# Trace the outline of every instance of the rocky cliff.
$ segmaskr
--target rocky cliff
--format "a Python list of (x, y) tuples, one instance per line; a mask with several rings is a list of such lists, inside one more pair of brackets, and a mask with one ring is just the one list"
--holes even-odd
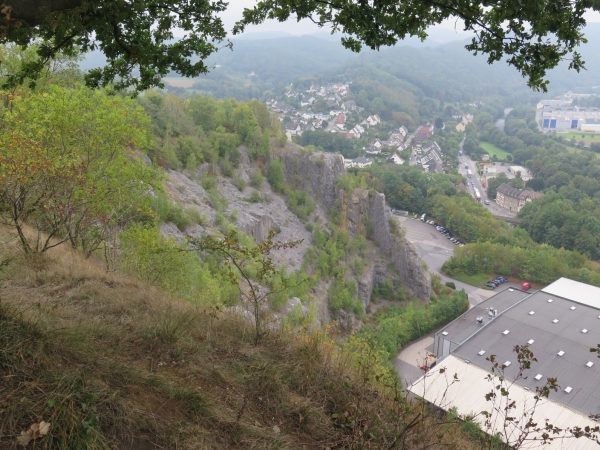
[(308, 190), (312, 193), (313, 197), (325, 210), (329, 210), (334, 207), (339, 196), (340, 191), (336, 186), (335, 181), (338, 176), (345, 173), (345, 169), (342, 155), (329, 153), (315, 152), (311, 153), (306, 151), (301, 147), (291, 144), (287, 144), (285, 149), (279, 154), (284, 166), (284, 171), (287, 182), (297, 189)]
[[(386, 203), (384, 194), (363, 189), (356, 189), (350, 195), (338, 188), (335, 183), (336, 178), (345, 173), (342, 155), (317, 152), (311, 153), (305, 151), (300, 147), (289, 144), (283, 152), (279, 155), (283, 162), (285, 175), (288, 182), (300, 189), (309, 189), (317, 202), (321, 204), (326, 211), (330, 211), (334, 208), (342, 208), (343, 225), (354, 235), (366, 233), (379, 245), (380, 250), (398, 273), (406, 289), (410, 294), (428, 302), (431, 292), (431, 282), (429, 273), (423, 267), (417, 248), (405, 238)], [(370, 275), (364, 279), (358, 280), (358, 294), (365, 307), (369, 307), (370, 293), (373, 287), (385, 273), (382, 262), (375, 261), (370, 268)]]
[[(388, 259), (399, 274), (406, 289), (410, 294), (428, 302), (431, 294), (431, 279), (429, 273), (424, 268), (419, 253), (415, 246), (406, 239), (401, 231), (399, 222), (393, 217), (389, 208), (386, 204), (384, 194), (363, 189), (355, 189), (351, 194), (343, 193), (343, 211), (347, 228), (354, 234), (365, 232), (378, 244), (381, 251)], [(375, 269), (382, 269), (376, 265)], [(373, 281), (377, 283), (377, 278)]]

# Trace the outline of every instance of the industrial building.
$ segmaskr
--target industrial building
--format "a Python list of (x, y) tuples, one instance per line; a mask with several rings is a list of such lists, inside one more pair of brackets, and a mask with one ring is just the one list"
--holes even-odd
[(600, 131), (600, 109), (591, 107), (589, 108), (572, 106), (570, 101), (549, 104), (545, 101), (538, 103), (536, 111), (536, 119), (541, 129), (545, 131), (572, 131), (595, 132)]
[[(506, 443), (514, 443), (532, 412), (534, 422), (544, 425), (546, 419), (559, 428), (599, 426), (590, 416), (600, 414), (600, 358), (589, 350), (600, 344), (600, 288), (563, 278), (541, 290), (533, 293), (510, 288), (502, 291), (476, 306), (435, 334), (433, 353), (437, 358), (429, 371), (409, 387), (410, 392), (445, 410), (456, 407), (459, 414), (470, 414), (485, 411), (492, 411), (491, 424), (486, 431), (493, 434), (499, 433)], [(496, 361), (502, 365), (509, 392), (508, 397), (499, 396), (497, 409), (485, 397), (499, 383), (498, 374), (492, 376), (492, 361), (485, 359), (495, 354)], [(543, 447), (551, 449), (598, 449), (598, 444), (589, 438), (558, 438)], [(527, 345), (538, 360), (519, 378), (519, 364), (513, 348), (518, 345)], [(545, 385), (549, 378), (556, 378), (560, 389), (535, 404), (536, 389)], [(515, 401), (516, 408), (507, 413), (517, 419), (505, 428), (503, 403), (508, 399)], [(540, 447), (541, 433), (535, 432), (530, 434), (521, 448)], [(483, 426), (485, 418), (480, 415), (474, 418)]]

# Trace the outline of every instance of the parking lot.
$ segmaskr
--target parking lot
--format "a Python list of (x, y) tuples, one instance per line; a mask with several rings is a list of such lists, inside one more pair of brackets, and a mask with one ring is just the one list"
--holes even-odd
[(450, 281), (454, 282), (458, 289), (464, 289), (468, 294), (470, 305), (473, 306), (495, 294), (498, 291), (510, 287), (521, 288), (515, 283), (506, 283), (502, 284), (495, 290), (489, 290), (473, 286), (453, 279), (441, 274), (441, 268), (445, 261), (451, 257), (452, 253), (457, 246), (448, 240), (446, 236), (436, 230), (435, 227), (425, 223), (420, 220), (406, 217), (397, 217), (406, 231), (406, 238), (415, 245), (419, 251), (423, 260), (428, 266), (430, 271), (440, 275), (443, 283)]

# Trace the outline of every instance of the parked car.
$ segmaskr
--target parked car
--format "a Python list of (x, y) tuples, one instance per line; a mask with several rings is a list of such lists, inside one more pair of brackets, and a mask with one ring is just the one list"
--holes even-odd
[(489, 282), (485, 284), (485, 286), (491, 288), (491, 289), (495, 289), (496, 286), (493, 284)]
[(526, 291), (530, 289), (531, 287), (530, 283), (526, 282), (522, 283), (522, 289)]
[(488, 205), (490, 204), (489, 200), (485, 200), (484, 202), (487, 206)]

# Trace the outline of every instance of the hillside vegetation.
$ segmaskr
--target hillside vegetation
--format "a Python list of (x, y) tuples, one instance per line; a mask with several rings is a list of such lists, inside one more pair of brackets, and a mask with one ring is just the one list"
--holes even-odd
[[(175, 299), (135, 279), (116, 273), (108, 273), (93, 261), (62, 245), (41, 255), (22, 255), (13, 232), (1, 227), (0, 259), (7, 262), (1, 274), (0, 311), (0, 366), (4, 382), (0, 386), (0, 448), (17, 448), (17, 438), (34, 423), (51, 423), (46, 435), (35, 439), (35, 448), (82, 449), (319, 448), (416, 448), (453, 443), (463, 449), (470, 446), (454, 423), (445, 424), (422, 409), (424, 405), (401, 398), (394, 402), (393, 379), (378, 355), (356, 338), (339, 348), (322, 333), (293, 335), (273, 329), (259, 346), (254, 345), (252, 326), (235, 314), (216, 308), (205, 308)], [(416, 419), (410, 430), (405, 425)]]

